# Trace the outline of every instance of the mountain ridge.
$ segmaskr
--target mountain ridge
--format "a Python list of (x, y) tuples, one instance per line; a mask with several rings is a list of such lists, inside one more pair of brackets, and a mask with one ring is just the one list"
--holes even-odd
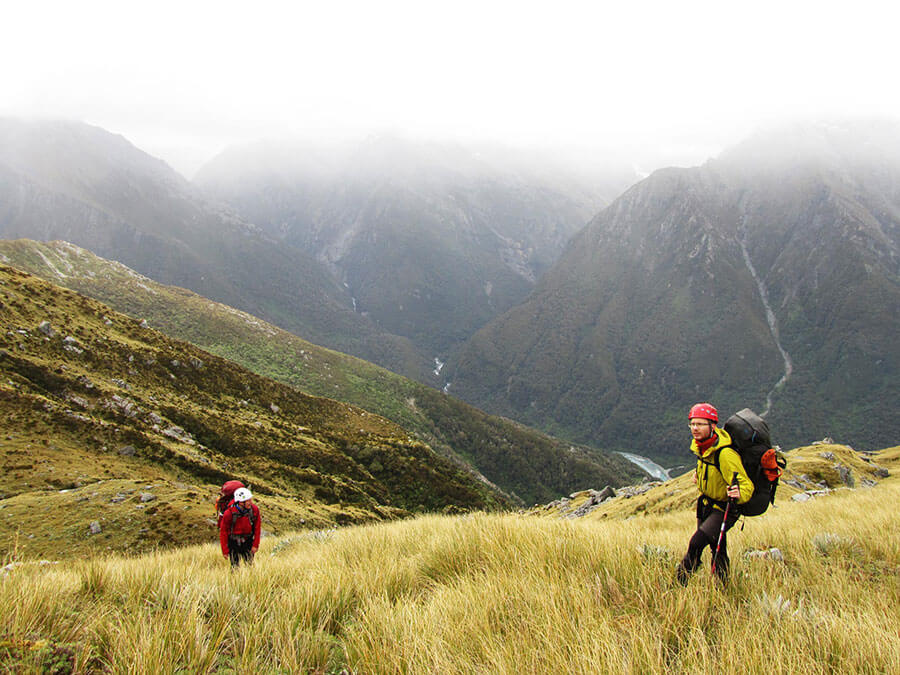
[[(826, 166), (774, 141), (783, 156), (775, 162), (744, 162), (737, 150), (693, 169), (662, 169), (628, 190), (581, 231), (525, 302), (484, 327), (446, 368), (453, 392), (480, 407), (579, 441), (640, 454), (675, 462), (678, 422), (693, 400), (712, 400), (724, 411), (750, 406), (762, 410), (771, 401), (770, 423), (779, 442), (796, 446), (825, 435), (852, 437), (869, 446), (889, 445), (899, 433), (886, 401), (897, 399), (898, 354), (890, 336), (897, 333), (900, 290), (898, 193), (900, 158), (885, 150), (880, 162), (867, 157), (877, 145), (868, 143), (863, 157)], [(840, 148), (855, 147), (845, 136), (866, 138), (867, 130), (853, 127), (841, 137)], [(898, 148), (896, 126), (887, 148)], [(776, 386), (790, 369), (788, 381)], [(649, 426), (636, 421), (649, 416)]]
[(510, 420), (492, 417), (450, 396), (353, 357), (319, 347), (251, 316), (212, 302), (183, 289), (166, 287), (139, 275), (121, 264), (103, 260), (85, 250), (63, 242), (42, 243), (23, 241), (0, 241), (0, 260), (104, 302), (171, 335), (247, 367), (257, 373), (290, 384), (307, 393), (348, 402), (385, 417), (414, 434), (441, 455), (486, 481), (526, 504), (551, 499), (597, 482), (619, 485), (644, 474), (619, 456), (546, 436)]
[(472, 150), (460, 145), (416, 142), (390, 135), (338, 147), (309, 144), (251, 144), (227, 150), (198, 171), (194, 182), (278, 239), (314, 253), (346, 286), (360, 308), (386, 331), (409, 338), (424, 352), (442, 360), (483, 323), (521, 299), (560, 252), (569, 236), (585, 224), (600, 204), (632, 178), (626, 172), (611, 168), (593, 175), (555, 167), (551, 169), (534, 158), (486, 148)]
[(282, 327), (383, 364), (395, 370), (423, 377), (431, 371), (431, 359), (418, 354), (407, 339), (387, 334), (354, 309), (350, 294), (313, 256), (269, 237), (259, 227), (242, 219), (223, 205), (214, 203), (164, 163), (138, 149), (122, 137), (82, 123), (1, 119), (0, 131), (0, 238), (64, 239), (122, 263), (156, 280), (186, 288), (260, 316)]

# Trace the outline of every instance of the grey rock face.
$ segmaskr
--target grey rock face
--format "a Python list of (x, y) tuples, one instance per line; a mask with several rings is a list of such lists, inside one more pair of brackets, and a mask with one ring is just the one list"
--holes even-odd
[(852, 472), (850, 468), (841, 464), (835, 466), (840, 476), (842, 482), (846, 485), (851, 488), (855, 487), (855, 480), (853, 476)]

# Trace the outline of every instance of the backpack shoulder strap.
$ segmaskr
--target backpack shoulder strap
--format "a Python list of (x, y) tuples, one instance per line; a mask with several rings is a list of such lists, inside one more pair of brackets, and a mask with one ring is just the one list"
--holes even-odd
[[(722, 448), (718, 448), (712, 453), (706, 457), (701, 457), (699, 458), (701, 462), (708, 465), (713, 466), (718, 470), (720, 470), (719, 456)], [(728, 447), (727, 445), (722, 447)]]
[(232, 511), (232, 519), (231, 517), (229, 536), (233, 535), (235, 524), (238, 519), (246, 515), (240, 508), (236, 502), (228, 508)]

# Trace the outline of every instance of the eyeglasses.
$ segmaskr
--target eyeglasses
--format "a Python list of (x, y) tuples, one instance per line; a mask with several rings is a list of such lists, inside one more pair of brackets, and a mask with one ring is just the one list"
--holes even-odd
[(706, 426), (711, 426), (711, 423), (707, 422), (703, 422), (697, 423), (692, 422), (688, 424), (690, 428)]

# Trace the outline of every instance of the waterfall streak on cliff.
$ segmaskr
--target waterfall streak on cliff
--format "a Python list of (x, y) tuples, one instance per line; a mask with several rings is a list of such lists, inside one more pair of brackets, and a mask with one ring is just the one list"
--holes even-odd
[(738, 239), (745, 263), (758, 287), (760, 297), (766, 313), (766, 317), (771, 334), (784, 362), (784, 374), (767, 394), (765, 410), (761, 414), (764, 418), (769, 412), (772, 405), (772, 398), (775, 392), (786, 384), (793, 371), (793, 364), (789, 354), (784, 348), (780, 341), (777, 320), (768, 300), (767, 290), (763, 281), (757, 273), (753, 265), (743, 239)]

